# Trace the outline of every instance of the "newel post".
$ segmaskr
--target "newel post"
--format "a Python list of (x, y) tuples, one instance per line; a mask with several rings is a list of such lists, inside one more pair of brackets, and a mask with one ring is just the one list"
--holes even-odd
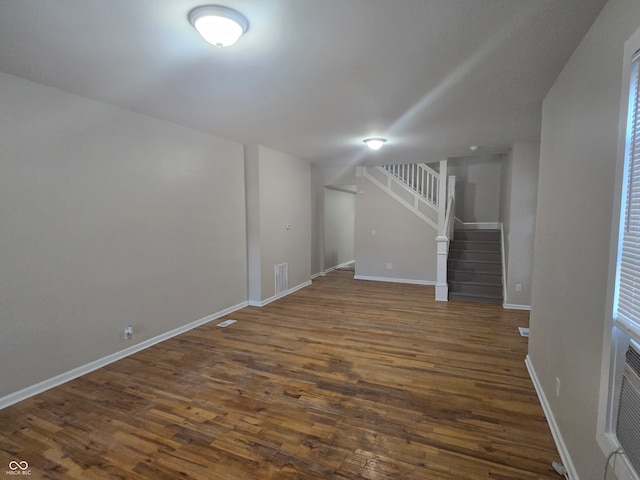
[(435, 297), (436, 301), (448, 301), (447, 265), (449, 239), (445, 236), (436, 236), (437, 250), (437, 275), (435, 291)]
[(436, 237), (437, 249), (437, 269), (435, 293), (435, 297), (436, 301), (448, 301), (447, 264), (449, 239), (446, 235), (447, 228), (445, 222), (447, 203), (447, 160), (441, 160), (440, 164), (438, 182), (438, 236)]

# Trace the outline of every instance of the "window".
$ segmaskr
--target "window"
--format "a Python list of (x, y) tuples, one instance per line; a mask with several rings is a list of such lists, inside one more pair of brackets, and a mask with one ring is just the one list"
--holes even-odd
[[(611, 459), (612, 455), (620, 461), (612, 460), (610, 465), (620, 479), (640, 479), (637, 472), (640, 442), (634, 441), (629, 449), (634, 454), (636, 474), (630, 455), (614, 455), (626, 440), (628, 430), (635, 437), (639, 431), (637, 409), (627, 407), (640, 404), (634, 400), (640, 399), (640, 395), (630, 396), (626, 394), (622, 395), (623, 382), (630, 382), (627, 355), (631, 346), (636, 352), (640, 351), (640, 28), (624, 43), (624, 59), (622, 67), (623, 81), (621, 94), (618, 143), (615, 166), (616, 176), (614, 208), (617, 212), (612, 233), (611, 260), (608, 280), (607, 299), (608, 311), (613, 317), (613, 329), (610, 316), (604, 327), (604, 338), (602, 362), (603, 369), (609, 373), (601, 376), (601, 393), (606, 394), (606, 401), (601, 397), (598, 414), (597, 438), (604, 455)], [(633, 411), (631, 429), (619, 428), (628, 417), (628, 411)], [(628, 442), (623, 450), (627, 452)], [(635, 401), (629, 403), (629, 398)]]
[(631, 71), (625, 154), (625, 163), (623, 183), (620, 228), (620, 245), (618, 259), (614, 305), (614, 321), (617, 327), (624, 331), (636, 340), (640, 342), (640, 54), (636, 53), (631, 65)]
[(623, 89), (623, 96), (620, 121), (621, 133), (618, 146), (616, 195), (619, 202), (619, 221), (614, 233), (618, 237), (614, 244), (615, 272), (610, 270), (610, 295), (609, 299), (614, 328), (609, 323), (604, 327), (611, 337), (605, 339), (603, 351), (603, 365), (608, 364), (609, 376), (603, 376), (601, 386), (607, 388), (607, 401), (600, 404), (598, 439), (603, 451), (609, 459), (621, 450), (625, 452), (618, 463), (612, 460), (612, 466), (619, 479), (640, 479), (640, 442), (637, 435), (640, 416), (640, 390), (638, 386), (638, 366), (628, 358), (640, 352), (640, 28), (625, 44), (624, 80), (629, 82)]

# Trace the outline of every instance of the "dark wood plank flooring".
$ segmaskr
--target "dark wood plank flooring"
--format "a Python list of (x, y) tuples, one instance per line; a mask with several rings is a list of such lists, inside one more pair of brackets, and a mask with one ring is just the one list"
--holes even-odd
[(99, 370), (0, 411), (0, 473), (12, 461), (27, 461), (33, 478), (66, 479), (343, 479), (522, 480), (559, 479), (550, 464), (559, 457), (524, 363), (527, 346), (516, 327), (528, 325), (528, 312), (502, 310), (502, 306), (434, 301), (433, 287), (352, 280), (353, 272), (336, 271), (313, 281), (313, 285), (261, 308), (246, 308), (229, 316), (238, 322), (224, 329), (214, 326), (223, 318), (162, 343)]

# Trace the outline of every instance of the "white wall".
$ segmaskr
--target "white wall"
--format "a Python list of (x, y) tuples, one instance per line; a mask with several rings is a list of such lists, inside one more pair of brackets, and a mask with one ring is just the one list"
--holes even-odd
[(480, 222), (498, 222), (500, 214), (500, 194), (503, 158), (499, 155), (493, 156), (483, 156), (448, 159), (448, 176), (456, 175), (456, 217), (460, 220), (467, 223)]
[(270, 300), (275, 294), (275, 285), (274, 266), (281, 263), (288, 263), (288, 281), (290, 290), (309, 282), (311, 277), (311, 182), (309, 162), (262, 146), (258, 146), (259, 209), (260, 267), (260, 301)]
[[(601, 363), (603, 352), (603, 332), (611, 330), (604, 325), (611, 322), (611, 314), (606, 307), (606, 299), (615, 176), (624, 43), (640, 25), (640, 4), (635, 0), (610, 0), (556, 81), (543, 103), (539, 180), (535, 237), (529, 352), (530, 361), (575, 468), (582, 479), (600, 478), (604, 469), (605, 456), (596, 439)], [(555, 393), (556, 377), (560, 379), (560, 396)]]
[[(243, 146), (182, 127), (112, 107), (5, 74), (0, 74), (0, 253), (0, 397), (98, 359), (155, 336), (246, 301), (247, 295)], [(121, 330), (131, 323), (135, 338), (125, 342)]]
[[(515, 306), (525, 307), (530, 306), (534, 235), (536, 215), (539, 156), (539, 144), (526, 144), (520, 143), (513, 145), (511, 153), (505, 158), (505, 169), (503, 177), (502, 206), (502, 218), (505, 240), (506, 268), (506, 293), (505, 304)], [(521, 290), (516, 290), (519, 283)]]
[(246, 145), (244, 149), (245, 161), (246, 216), (248, 279), (248, 298), (251, 303), (256, 304), (260, 304), (262, 300), (262, 293), (261, 274), (262, 270), (261, 259), (260, 205), (260, 180), (259, 157), (259, 146), (254, 144), (252, 145)]
[[(513, 150), (512, 148), (508, 153), (503, 156), (503, 169), (501, 178), (500, 195), (500, 205), (499, 220), (502, 224), (503, 230), (503, 234), (505, 235), (504, 250), (503, 254), (505, 258), (505, 262), (508, 266), (509, 254), (509, 244), (507, 240), (509, 229), (510, 231), (510, 222), (511, 218), (510, 214), (511, 208), (511, 194), (513, 162), (512, 160)], [(503, 281), (507, 276), (507, 272), (503, 272)], [(535, 187), (537, 190), (537, 182)]]
[[(356, 262), (356, 276), (361, 277), (388, 278), (393, 280), (420, 282), (435, 284), (436, 278), (436, 230), (423, 221), (364, 177), (357, 177), (357, 189), (359, 193), (356, 198), (356, 244), (355, 248)], [(391, 269), (386, 268), (387, 263), (393, 264)], [(375, 235), (371, 234), (375, 229)]]

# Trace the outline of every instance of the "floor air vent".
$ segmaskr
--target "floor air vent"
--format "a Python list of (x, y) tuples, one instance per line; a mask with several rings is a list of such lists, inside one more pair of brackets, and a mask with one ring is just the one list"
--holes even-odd
[(275, 265), (275, 295), (277, 296), (286, 293), (288, 290), (288, 263), (283, 263)]
[(219, 327), (224, 328), (236, 322), (236, 320), (230, 319), (227, 320), (222, 322), (216, 325)]
[(621, 390), (616, 430), (618, 439), (629, 461), (636, 471), (636, 474), (640, 474), (640, 352), (630, 345), (626, 355), (626, 361)]

